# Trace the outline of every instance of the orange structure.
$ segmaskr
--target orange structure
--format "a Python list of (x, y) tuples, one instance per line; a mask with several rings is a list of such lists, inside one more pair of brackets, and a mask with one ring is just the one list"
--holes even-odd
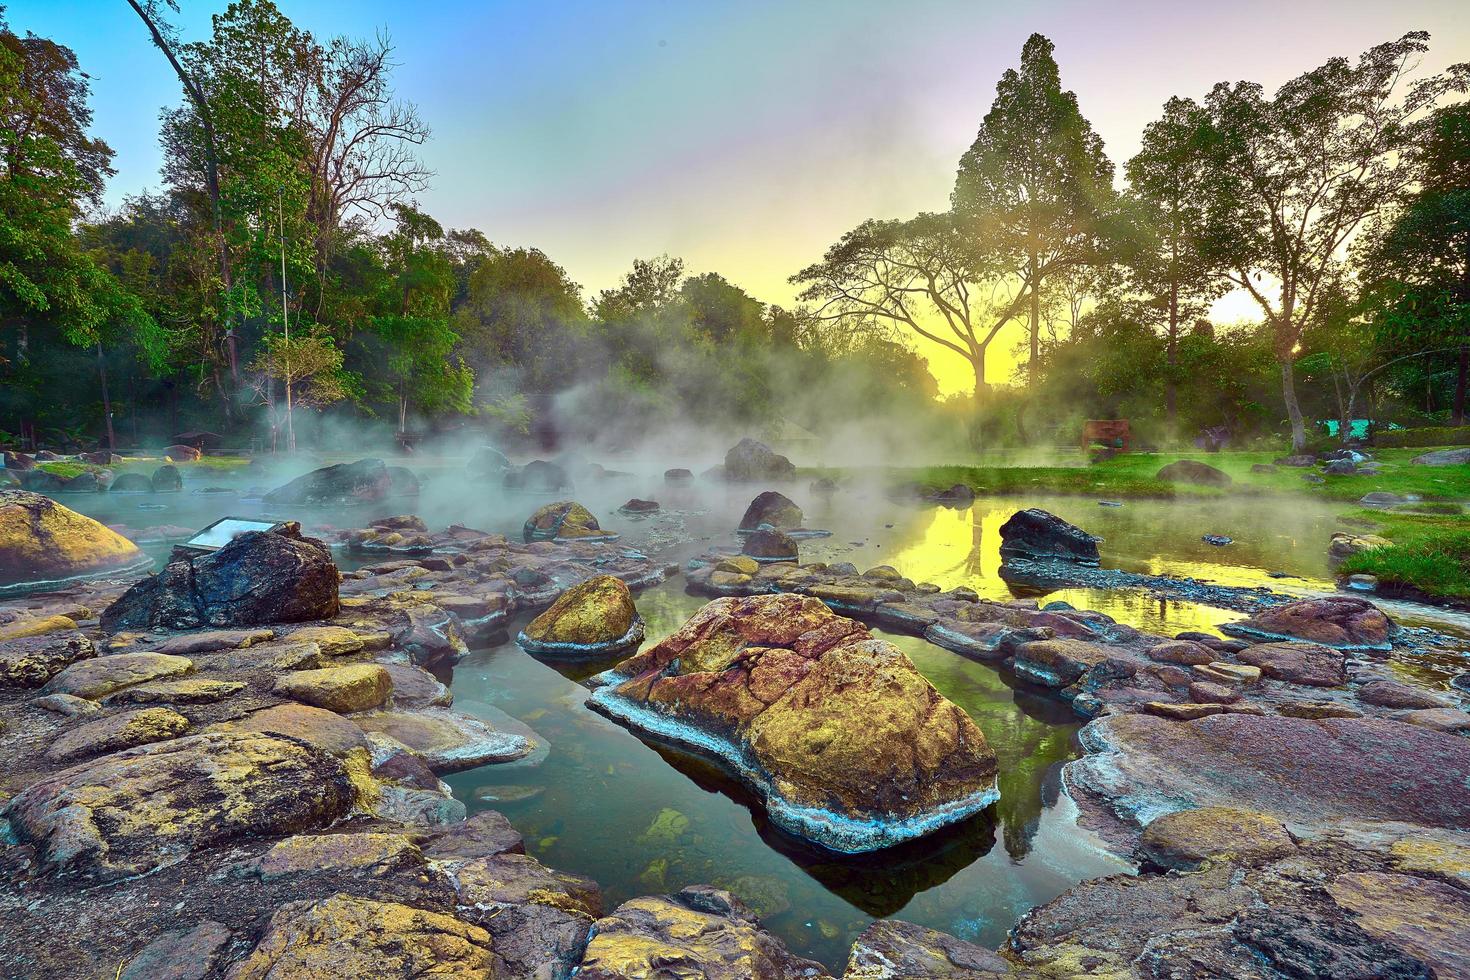
[(1083, 425), (1081, 447), (1085, 451), (1096, 443), (1125, 452), (1129, 450), (1131, 445), (1131, 435), (1129, 421), (1125, 419), (1113, 420), (1086, 420)]

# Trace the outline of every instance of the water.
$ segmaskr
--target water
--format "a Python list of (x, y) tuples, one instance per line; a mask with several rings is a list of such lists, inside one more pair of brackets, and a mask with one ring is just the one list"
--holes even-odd
[[(458, 708), (494, 719), (501, 711), (532, 727), (550, 743), (550, 752), (534, 765), (493, 766), (455, 775), (448, 782), (472, 811), (490, 806), (506, 814), (526, 838), (528, 851), (555, 867), (587, 875), (601, 883), (610, 906), (634, 895), (670, 891), (692, 883), (715, 883), (744, 897), (794, 950), (839, 968), (854, 937), (875, 917), (902, 917), (993, 948), (1019, 915), (1083, 880), (1129, 869), (1076, 827), (1069, 799), (1059, 793), (1059, 768), (1077, 755), (1077, 722), (1067, 708), (999, 672), (906, 635), (881, 634), (901, 648), (940, 691), (971, 714), (999, 758), (1001, 799), (987, 811), (943, 832), (879, 855), (839, 858), (774, 830), (744, 790), (709, 762), (640, 738), (585, 708), (582, 680), (612, 663), (539, 662), (511, 642), (475, 651), (455, 668), (451, 681)], [(1021, 507), (1042, 507), (1102, 537), (1103, 566), (1235, 585), (1315, 592), (1332, 591), (1327, 545), (1341, 506), (1313, 500), (1126, 501), (1122, 507), (1101, 507), (1094, 499), (1044, 496), (982, 498), (962, 509), (894, 504), (875, 491), (849, 490), (828, 498), (786, 490), (806, 511), (808, 526), (832, 529), (831, 538), (802, 541), (803, 559), (891, 565), (913, 580), (973, 588), (988, 598), (1012, 597), (999, 575), (999, 526)], [(67, 505), (109, 523), (198, 527), (224, 515), (302, 519), (308, 530), (360, 526), (373, 518), (411, 511), (437, 529), (452, 521), (515, 535), (530, 512), (547, 499), (476, 487), (451, 469), (427, 483), (420, 498), (325, 510), (273, 511), (240, 492), (247, 480), (211, 474), (198, 481), (232, 487), (235, 493), (144, 496), (93, 494), (62, 497)], [(757, 488), (665, 487), (660, 478), (628, 477), (576, 493), (625, 544), (674, 563), (713, 546), (733, 546), (731, 530)], [(1214, 631), (1243, 614), (1125, 592), (1070, 588), (1049, 595), (1152, 632)], [(678, 627), (706, 601), (684, 593), (681, 577), (637, 596), (652, 643)], [(1406, 678), (1440, 688), (1466, 661), (1459, 650), (1397, 659), (1388, 666)], [(632, 496), (660, 500), (666, 511), (649, 519), (625, 518), (615, 507)], [(1393, 615), (1458, 627), (1451, 616), (1408, 606)], [(1234, 543), (1220, 549), (1200, 540), (1205, 533), (1229, 535)], [(157, 561), (167, 557), (168, 542), (143, 546)]]

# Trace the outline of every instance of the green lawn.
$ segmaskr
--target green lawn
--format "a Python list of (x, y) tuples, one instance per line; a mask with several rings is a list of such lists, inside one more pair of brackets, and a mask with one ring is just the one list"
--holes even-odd
[(1389, 513), (1359, 509), (1343, 516), (1346, 522), (1372, 531), (1390, 540), (1392, 545), (1358, 553), (1345, 559), (1338, 570), (1344, 575), (1362, 573), (1376, 575), (1381, 586), (1406, 587), (1431, 597), (1462, 604), (1470, 603), (1470, 520), (1462, 515)]
[[(37, 463), (37, 467), (67, 480), (88, 470), (108, 468), (118, 473), (139, 472), (148, 475), (164, 463), (161, 457), (144, 457), (140, 458), (125, 458), (124, 462), (105, 467), (71, 461)], [(238, 456), (206, 456), (195, 462), (180, 462), (173, 464), (186, 473), (191, 470), (204, 470), (216, 472), (227, 472), (247, 466), (251, 463), (251, 458)]]
[[(1306, 494), (1332, 500), (1356, 500), (1373, 490), (1420, 496), (1426, 500), (1470, 501), (1470, 466), (1438, 467), (1411, 465), (1409, 461), (1429, 449), (1386, 449), (1373, 454), (1383, 465), (1382, 473), (1325, 477), (1325, 484), (1309, 484), (1302, 476), (1317, 469), (1277, 467), (1275, 472), (1255, 473), (1250, 470), (1254, 464), (1269, 463), (1280, 453), (1264, 452), (1180, 453), (1128, 453), (1094, 465), (1061, 465), (1041, 467), (963, 466), (939, 466), (886, 470), (893, 483), (915, 482), (938, 490), (959, 483), (970, 485), (977, 493), (1006, 494), (1041, 491), (1106, 497), (1161, 497), (1264, 493)], [(1233, 484), (1225, 489), (1168, 483), (1154, 478), (1163, 465), (1181, 459), (1195, 459), (1215, 467), (1232, 476)]]

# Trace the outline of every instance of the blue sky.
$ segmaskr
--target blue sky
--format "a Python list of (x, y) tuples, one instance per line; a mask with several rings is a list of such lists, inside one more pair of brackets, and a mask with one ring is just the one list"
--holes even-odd
[[(1202, 95), (1214, 81), (1250, 78), (1273, 86), (1335, 54), (1350, 54), (1419, 27), (1434, 34), (1428, 68), (1470, 59), (1470, 21), (1463, 1), (1139, 3), (816, 0), (686, 0), (682, 2), (525, 2), (276, 0), (290, 18), (320, 36), (388, 34), (396, 46), (398, 92), (418, 104), (435, 134), (424, 155), (437, 176), (419, 201), (448, 227), (477, 226), (498, 243), (542, 247), (590, 292), (611, 285), (636, 256), (683, 255), (692, 271), (718, 271), (766, 301), (790, 302), (787, 277), (866, 217), (896, 217), (945, 208), (958, 157), (972, 139), (1002, 71), (1015, 64), (1028, 33), (1041, 30), (1055, 41), (1062, 74), (1120, 166), (1169, 95)], [(7, 6), (9, 24), (68, 43), (94, 78), (95, 131), (118, 151), (108, 201), (158, 184), (157, 122), (160, 108), (179, 102), (178, 85), (125, 0), (20, 0)], [(183, 37), (204, 37), (219, 0), (181, 0)], [(969, 370), (930, 356), (945, 389), (963, 387)]]

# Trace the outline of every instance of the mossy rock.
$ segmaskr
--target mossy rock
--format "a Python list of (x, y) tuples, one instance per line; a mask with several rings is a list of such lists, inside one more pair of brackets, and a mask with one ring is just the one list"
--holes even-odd
[(529, 624), (517, 639), (531, 653), (600, 655), (624, 652), (638, 645), (644, 637), (644, 627), (626, 583), (613, 576), (604, 575), (594, 577), (567, 590), (544, 612)]
[(573, 501), (561, 501), (540, 507), (523, 525), (523, 540), (527, 542), (555, 540), (616, 540), (618, 534), (601, 529), (596, 517), (582, 505)]
[(26, 491), (0, 490), (0, 587), (31, 582), (52, 581), (117, 571), (143, 566), (149, 560), (131, 541), (92, 519), (79, 514), (43, 495)]

